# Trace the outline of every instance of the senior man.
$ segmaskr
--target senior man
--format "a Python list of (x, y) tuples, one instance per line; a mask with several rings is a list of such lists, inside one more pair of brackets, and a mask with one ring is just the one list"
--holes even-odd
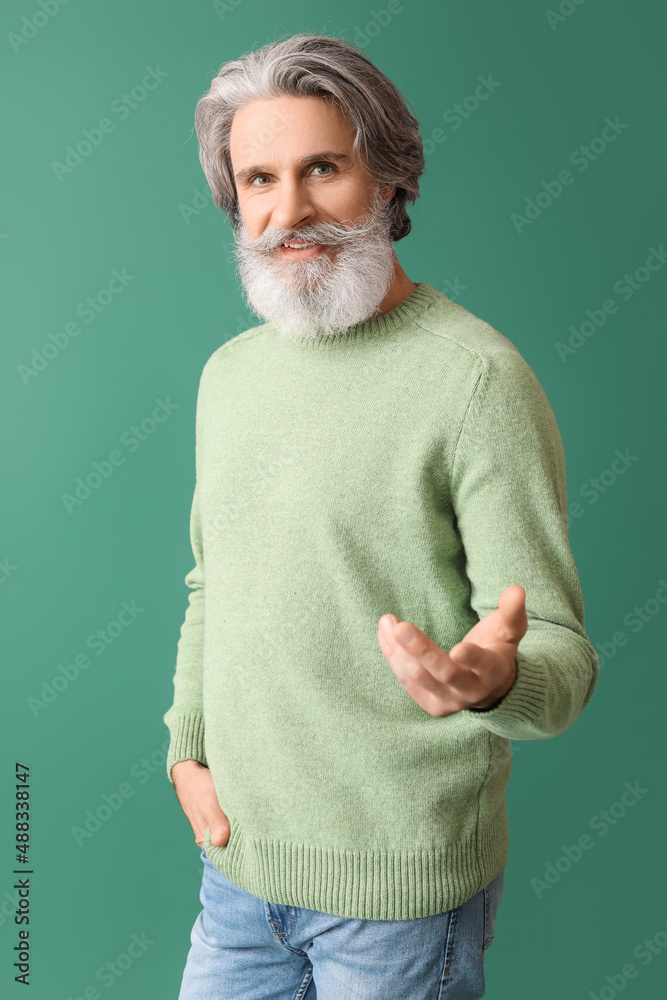
[(552, 738), (572, 725), (592, 697), (600, 665), (585, 630), (580, 584), (568, 542), (564, 454), (554, 414), (533, 371), (508, 338), (430, 285), (408, 279), (391, 246), (411, 231), (405, 204), (416, 201), (424, 160), (418, 124), (395, 85), (352, 45), (331, 36), (294, 35), (225, 64), (195, 109), (200, 158), (216, 204), (230, 216), (239, 276), (247, 304), (263, 322), (223, 343), (204, 364), (197, 397), (195, 486), (189, 527), (195, 564), (184, 579), (191, 592), (178, 644), (173, 703), (164, 716), (171, 737), (166, 770), (202, 853), (201, 910), (193, 927), (179, 1000), (315, 1000), (470, 1000), (484, 996), (484, 955), (492, 940), (510, 845), (505, 794), (511, 767), (510, 741)]

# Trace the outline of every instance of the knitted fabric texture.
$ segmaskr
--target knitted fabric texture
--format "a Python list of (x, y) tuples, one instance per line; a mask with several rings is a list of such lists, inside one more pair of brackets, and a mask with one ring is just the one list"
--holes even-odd
[[(167, 775), (178, 760), (195, 759), (208, 766), (232, 832), (226, 845), (213, 847), (207, 827), (203, 848), (219, 872), (261, 899), (360, 919), (399, 920), (433, 915), (456, 907), (489, 883), (508, 862), (509, 834), (506, 793), (511, 767), (510, 741), (552, 738), (572, 725), (590, 700), (599, 675), (599, 660), (585, 631), (581, 586), (568, 542), (564, 451), (554, 413), (532, 369), (508, 338), (424, 281), (411, 294), (393, 310), (334, 335), (280, 336), (268, 322), (235, 336), (211, 354), (200, 377), (196, 416), (196, 475), (189, 528), (195, 564), (184, 578), (190, 593), (178, 644), (172, 705), (163, 717), (170, 733)], [(525, 587), (528, 630), (518, 646), (516, 682), (496, 708), (432, 717), (401, 687), (376, 638), (380, 616), (389, 612), (414, 624), (446, 651), (460, 641), (512, 583)]]

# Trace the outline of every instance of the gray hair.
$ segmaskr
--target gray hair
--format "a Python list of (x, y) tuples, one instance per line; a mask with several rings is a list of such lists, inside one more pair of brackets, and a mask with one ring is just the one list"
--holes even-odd
[(239, 227), (241, 219), (229, 148), (232, 122), (236, 112), (252, 101), (282, 96), (318, 96), (336, 104), (356, 128), (352, 154), (361, 155), (377, 182), (396, 186), (396, 193), (387, 207), (393, 243), (408, 235), (412, 226), (405, 205), (419, 197), (419, 179), (425, 164), (418, 119), (411, 114), (400, 91), (364, 54), (347, 41), (334, 37), (301, 33), (269, 44), (238, 59), (224, 63), (207, 93), (200, 98), (195, 108), (195, 127), (199, 142), (199, 158), (211, 190), (214, 204), (227, 213), (233, 227)]

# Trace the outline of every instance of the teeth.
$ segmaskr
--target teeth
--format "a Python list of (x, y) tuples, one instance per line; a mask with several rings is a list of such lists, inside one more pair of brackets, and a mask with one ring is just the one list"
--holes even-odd
[(284, 243), (281, 245), (288, 247), (300, 249), (303, 248), (316, 245), (312, 243)]

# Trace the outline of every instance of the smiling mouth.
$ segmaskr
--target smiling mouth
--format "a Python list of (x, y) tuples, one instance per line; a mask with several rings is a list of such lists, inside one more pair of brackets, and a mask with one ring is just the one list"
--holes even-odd
[(326, 245), (322, 244), (295, 242), (284, 243), (278, 248), (281, 255), (294, 258), (311, 258), (317, 256), (326, 249)]

